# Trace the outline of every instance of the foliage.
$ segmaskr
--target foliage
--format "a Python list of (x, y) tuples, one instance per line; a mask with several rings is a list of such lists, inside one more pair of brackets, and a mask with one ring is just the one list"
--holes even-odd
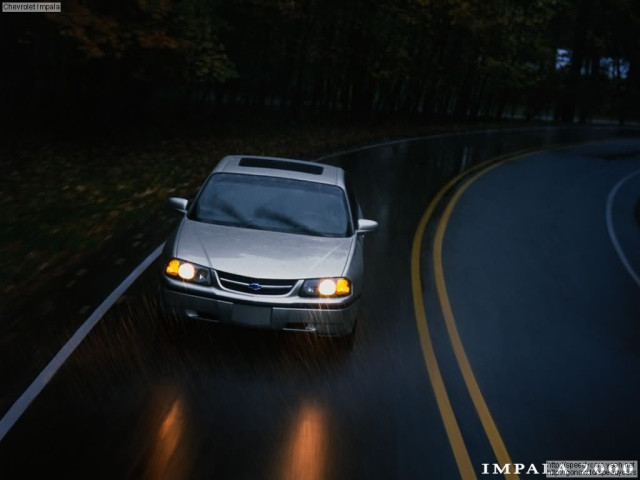
[[(32, 79), (23, 83), (30, 96), (47, 95), (56, 90), (57, 105), (50, 97), (51, 111), (87, 113), (87, 105), (114, 115), (137, 111), (152, 116), (169, 101), (183, 105), (185, 112), (204, 111), (214, 113), (221, 103), (317, 114), (331, 112), (349, 118), (417, 115), (426, 118), (500, 118), (510, 113), (526, 113), (529, 117), (551, 113), (570, 122), (576, 113), (584, 121), (598, 114), (617, 115), (622, 119), (638, 119), (640, 2), (632, 0), (334, 0), (128, 0), (119, 3), (100, 0), (70, 0), (64, 3), (64, 13), (45, 16), (59, 36), (45, 35), (46, 26), (38, 25), (40, 32), (14, 26), (2, 38), (14, 53), (13, 87), (23, 88), (19, 76), (28, 77), (35, 65), (49, 77), (45, 87)], [(571, 66), (558, 70), (554, 64), (558, 47), (571, 52)], [(614, 79), (600, 66), (602, 59), (624, 66), (624, 74)], [(21, 110), (20, 97), (7, 99), (14, 112)], [(102, 104), (92, 105), (96, 98), (104, 99)]]

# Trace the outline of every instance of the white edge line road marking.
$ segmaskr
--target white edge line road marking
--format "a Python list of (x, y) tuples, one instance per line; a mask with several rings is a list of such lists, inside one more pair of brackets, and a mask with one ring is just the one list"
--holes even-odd
[(31, 403), (41, 392), (58, 370), (103, 316), (113, 305), (117, 300), (146, 269), (160, 256), (164, 243), (159, 246), (129, 274), (123, 282), (108, 296), (79, 328), (19, 398), (14, 403), (0, 421), (0, 442), (26, 410)]
[(639, 287), (640, 287), (640, 276), (634, 270), (630, 264), (619, 242), (614, 230), (612, 216), (613, 203), (615, 196), (624, 183), (625, 183), (633, 177), (640, 174), (640, 169), (622, 178), (613, 188), (608, 196), (606, 208), (606, 220), (608, 232), (613, 245), (623, 265)]

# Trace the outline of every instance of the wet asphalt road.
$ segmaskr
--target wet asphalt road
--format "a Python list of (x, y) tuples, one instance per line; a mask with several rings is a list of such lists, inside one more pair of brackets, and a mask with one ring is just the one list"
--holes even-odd
[[(477, 382), (513, 462), (539, 465), (551, 459), (637, 459), (640, 455), (640, 413), (637, 406), (640, 393), (640, 283), (633, 278), (640, 270), (640, 225), (634, 219), (634, 209), (640, 198), (640, 140), (564, 148), (527, 155), (497, 167), (477, 179), (460, 195), (446, 227), (439, 260), (459, 335)], [(437, 352), (464, 439), (483, 429), (450, 345), (434, 280), (436, 259), (431, 251), (422, 255), (422, 271), (427, 273), (426, 316), (434, 327), (434, 338), (446, 338)], [(471, 459), (476, 464), (493, 453), (487, 438), (468, 443)], [(619, 242), (621, 258), (613, 245)]]
[[(458, 469), (425, 366), (413, 308), (410, 268), (411, 246), (417, 225), (429, 201), (447, 180), (470, 166), (504, 153), (542, 145), (621, 136), (620, 142), (569, 148), (528, 156), (498, 167), (477, 180), (461, 195), (449, 219), (443, 243), (444, 278), (460, 335), (477, 381), (513, 462), (530, 463), (554, 458), (639, 460), (639, 353), (640, 290), (613, 247), (606, 221), (606, 203), (615, 184), (640, 167), (640, 142), (608, 129), (586, 132), (548, 130), (435, 137), (425, 141), (395, 144), (324, 159), (344, 167), (352, 179), (366, 217), (380, 221), (380, 230), (364, 242), (367, 267), (363, 316), (353, 351), (347, 353), (331, 343), (305, 337), (163, 321), (154, 295), (158, 266), (151, 267), (89, 335), (0, 444), (0, 478), (35, 478), (43, 475), (70, 478), (399, 478), (459, 478)], [(422, 245), (421, 268), (427, 318), (445, 385), (471, 461), (479, 478), (482, 464), (496, 461), (453, 354), (434, 284), (432, 242), (443, 208), (428, 226)], [(633, 216), (640, 192), (638, 175), (621, 186), (611, 204), (611, 225), (629, 264), (639, 272), (640, 230)]]

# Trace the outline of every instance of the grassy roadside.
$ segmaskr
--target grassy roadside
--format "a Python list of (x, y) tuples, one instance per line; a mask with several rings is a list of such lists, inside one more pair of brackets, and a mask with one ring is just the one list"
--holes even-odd
[(280, 156), (296, 158), (313, 158), (325, 153), (389, 139), (424, 135), (443, 130), (468, 129), (469, 125), (435, 127), (396, 123), (391, 125), (363, 126), (324, 124), (269, 123), (248, 120), (240, 133), (237, 125), (207, 132), (178, 134), (168, 138), (106, 138), (33, 141), (27, 143), (11, 142), (0, 147), (6, 174), (0, 193), (0, 207), (3, 213), (3, 228), (0, 235), (0, 250), (5, 266), (5, 273), (0, 280), (0, 291), (4, 303), (33, 291), (71, 264), (96, 249), (116, 232), (129, 226), (163, 207), (169, 195), (185, 196), (195, 191), (216, 162), (225, 155), (232, 153)]

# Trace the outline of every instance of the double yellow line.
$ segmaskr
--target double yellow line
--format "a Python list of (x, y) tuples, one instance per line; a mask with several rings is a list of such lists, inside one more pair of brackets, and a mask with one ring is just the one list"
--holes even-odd
[[(420, 255), (423, 238), (426, 227), (438, 205), (451, 188), (466, 176), (471, 176), (458, 189), (449, 201), (441, 218), (434, 238), (433, 259), (436, 289), (443, 313), (447, 330), (458, 365), (478, 415), (498, 462), (503, 465), (512, 463), (504, 443), (494, 422), (474, 375), (462, 344), (447, 293), (442, 263), (442, 247), (444, 235), (449, 218), (459, 198), (470, 185), (483, 175), (503, 164), (521, 156), (530, 150), (526, 150), (492, 159), (462, 173), (454, 178), (441, 189), (433, 199), (424, 213), (418, 225), (413, 241), (411, 257), (411, 276), (415, 315), (425, 363), (448, 438), (460, 473), (463, 480), (475, 480), (477, 477), (457, 422), (438, 364), (430, 334), (424, 306), (422, 284), (420, 276)], [(518, 475), (510, 475), (509, 479), (519, 479)]]

